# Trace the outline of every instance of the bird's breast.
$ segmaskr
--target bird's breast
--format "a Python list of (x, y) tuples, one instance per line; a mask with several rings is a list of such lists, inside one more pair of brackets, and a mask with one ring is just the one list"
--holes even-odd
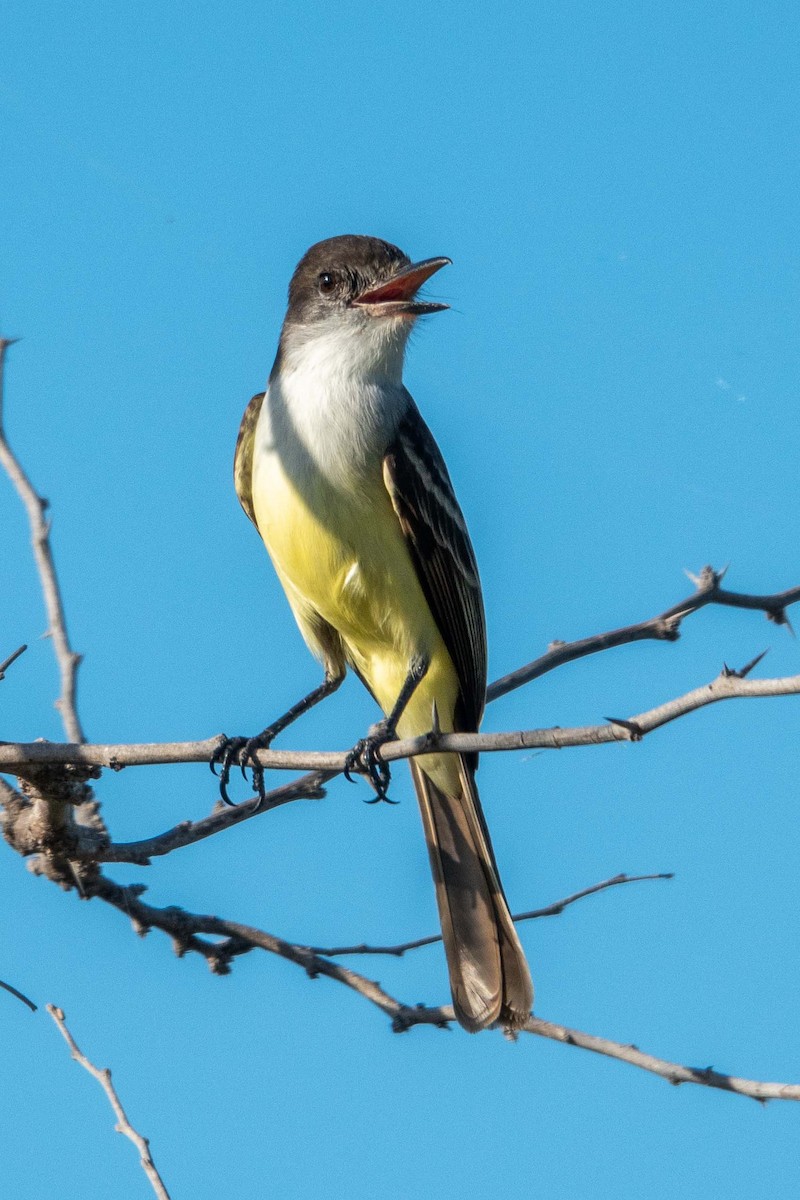
[(257, 525), (308, 644), (314, 649), (314, 631), (320, 617), (339, 634), (346, 658), (357, 669), (386, 713), (392, 710), (413, 659), (421, 656), (430, 662), (428, 673), (410, 703), (399, 728), (402, 734), (421, 732), (431, 727), (434, 700), (443, 729), (451, 728), (458, 689), (456, 672), (419, 581), (412, 555), (384, 482), (383, 459), (386, 443), (358, 444), (359, 431), (342, 419), (307, 427), (297, 405), (286, 406), (284, 394), (270, 390), (263, 404), (254, 440), (252, 501)]
[(404, 659), (428, 651), (438, 635), (407, 544), (383, 480), (383, 446), (374, 442), (371, 450), (361, 445), (352, 459), (346, 457), (358, 435), (347, 418), (315, 423), (312, 434), (298, 404), (287, 405), (285, 393), (269, 388), (255, 433), (252, 493), (256, 524), (296, 611), (304, 604), (336, 629), (346, 643), (363, 647), (393, 647)]

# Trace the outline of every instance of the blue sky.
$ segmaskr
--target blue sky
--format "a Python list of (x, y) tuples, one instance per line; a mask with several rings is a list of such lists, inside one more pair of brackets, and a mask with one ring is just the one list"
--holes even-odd
[[(310, 242), (345, 231), (382, 235), (417, 257), (447, 254), (454, 262), (428, 289), (454, 310), (425, 322), (412, 343), (406, 380), (443, 448), (471, 529), (485, 585), (492, 677), (537, 656), (552, 638), (571, 639), (657, 613), (690, 590), (682, 570), (729, 563), (731, 588), (770, 592), (800, 583), (798, 464), (798, 17), (796, 5), (493, 4), (491, 13), (456, 4), (23, 4), (8, 0), (0, 81), (3, 334), (20, 337), (7, 369), (7, 433), (52, 507), (54, 543), (75, 647), (81, 651), (80, 710), (91, 741), (169, 740), (257, 730), (319, 679), (257, 538), (237, 506), (229, 471), (241, 409), (268, 376), (293, 266)], [(131, 1117), (146, 1133), (175, 1197), (313, 1197), (624, 1197), (794, 1195), (797, 1110), (668, 1084), (619, 1064), (538, 1040), (420, 1029), (399, 1037), (355, 995), (277, 960), (251, 955), (222, 980), (154, 934), (140, 942), (118, 914), (33, 878), (7, 847), (2, 853), (0, 975), (42, 1002), (61, 1004), (84, 1051), (112, 1068)], [(764, 1079), (800, 1080), (797, 789), (798, 700), (790, 699), (717, 705), (629, 746), (483, 758), (480, 785), (511, 905), (529, 909), (621, 871), (675, 871), (675, 881), (615, 890), (524, 929), (540, 1015), (686, 1063)], [(113, 879), (147, 881), (150, 901), (241, 919), (298, 942), (395, 942), (435, 930), (435, 909), (416, 806), (404, 770), (395, 770), (396, 808), (363, 806), (364, 789), (337, 782), (324, 802), (292, 805), (147, 868), (108, 868)], [(14, 1196), (145, 1197), (149, 1189), (96, 1084), (72, 1063), (53, 1025), (3, 995), (0, 1190)], [(486, 729), (583, 724), (646, 709), (770, 648), (759, 675), (797, 674), (798, 642), (757, 614), (708, 609), (688, 622), (678, 645), (639, 644), (569, 666), (490, 707)], [(58, 739), (57, 681), (20, 503), (0, 479), (4, 571), (0, 594), (0, 658), (24, 640), (32, 647), (0, 686), (3, 739)], [(144, 836), (211, 809), (216, 789), (204, 767), (131, 770), (97, 785), (109, 826), (119, 841)], [(376, 716), (368, 696), (353, 682), (284, 737), (295, 748), (346, 748)], [(362, 968), (408, 1002), (446, 1000), (443, 957), (436, 947)]]

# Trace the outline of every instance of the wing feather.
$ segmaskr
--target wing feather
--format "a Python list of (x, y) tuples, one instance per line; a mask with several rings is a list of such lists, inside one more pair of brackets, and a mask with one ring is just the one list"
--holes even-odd
[(234, 459), (234, 482), (237, 494), (243, 509), (251, 521), (256, 524), (252, 493), (253, 456), (256, 426), (265, 394), (262, 392), (252, 397), (243, 415), (238, 435)]
[(485, 618), (476, 560), (466, 527), (444, 460), (432, 435), (409, 396), (409, 407), (384, 458), (384, 481), (409, 545), (420, 583), (457, 672), (461, 690), (458, 718), (463, 730), (477, 730), (484, 707), (487, 664)]

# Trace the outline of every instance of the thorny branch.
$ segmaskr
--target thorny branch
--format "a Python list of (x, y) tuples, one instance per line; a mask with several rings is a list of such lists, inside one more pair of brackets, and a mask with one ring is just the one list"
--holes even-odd
[[(451, 734), (432, 731), (418, 737), (394, 741), (381, 747), (381, 757), (387, 762), (448, 750), (460, 752), (478, 751), (482, 753), (514, 750), (549, 749), (638, 741), (652, 731), (695, 710), (722, 700), (800, 694), (800, 675), (781, 678), (751, 679), (746, 677), (753, 664), (737, 671), (725, 667), (716, 679), (652, 709), (624, 718), (607, 718), (607, 723), (571, 728), (565, 727), (479, 734)], [(172, 763), (208, 762), (218, 743), (217, 737), (195, 742), (130, 744), (0, 743), (0, 771), (22, 774), (35, 767), (71, 765), (97, 769)], [(342, 773), (348, 753), (342, 751), (291, 751), (270, 749), (256, 752), (258, 760), (267, 770), (303, 770), (334, 775)]]
[[(312, 773), (273, 790), (260, 805), (250, 801), (225, 810), (218, 808), (198, 822), (185, 821), (157, 837), (117, 846), (110, 840), (87, 783), (100, 769), (168, 762), (208, 762), (219, 740), (174, 744), (85, 746), (76, 707), (76, 672), (81, 658), (70, 647), (45, 516), (47, 502), (39, 497), (9, 446), (2, 426), (2, 387), (5, 356), (12, 339), (0, 339), (0, 458), (27, 510), (62, 688), (59, 704), (69, 744), (0, 744), (0, 770), (20, 775), (19, 792), (0, 778), (0, 799), (5, 809), (3, 831), (9, 844), (29, 858), (32, 870), (87, 898), (99, 898), (127, 915), (141, 936), (156, 927), (169, 936), (178, 955), (194, 952), (205, 958), (213, 972), (227, 974), (234, 958), (258, 948), (293, 962), (313, 977), (323, 975), (343, 984), (387, 1014), (397, 1032), (422, 1024), (445, 1027), (454, 1019), (451, 1007), (408, 1006), (390, 995), (377, 983), (333, 960), (335, 953), (400, 954), (440, 939), (427, 938), (393, 947), (346, 947), (326, 951), (294, 944), (250, 926), (173, 907), (158, 909), (142, 901), (143, 885), (120, 886), (103, 875), (98, 864), (106, 860), (147, 864), (150, 859), (216, 834), (231, 825), (294, 800), (324, 796), (324, 783), (344, 768), (344, 754), (262, 751), (258, 756), (265, 769), (303, 769)], [(384, 747), (386, 762), (443, 749), (491, 751), (572, 746), (640, 740), (646, 733), (693, 710), (722, 699), (799, 693), (800, 678), (753, 680), (745, 678), (759, 659), (737, 672), (725, 668), (716, 680), (644, 713), (578, 729), (550, 729), (479, 735), (431, 734)], [(720, 587), (724, 573), (705, 568), (696, 580), (696, 593), (650, 620), (571, 643), (554, 643), (544, 656), (489, 686), (486, 699), (492, 700), (569, 661), (642, 638), (676, 641), (682, 620), (705, 605), (716, 604), (760, 610), (776, 623), (789, 625), (785, 609), (800, 600), (800, 587), (767, 596), (728, 592)], [(530, 1016), (525, 1032), (575, 1045), (637, 1066), (677, 1084), (689, 1081), (757, 1098), (800, 1099), (800, 1085), (752, 1081), (668, 1062), (627, 1046)], [(134, 1140), (157, 1195), (168, 1196), (150, 1158), (147, 1142), (132, 1129), (111, 1085), (110, 1074), (94, 1067), (77, 1048), (58, 1009), (47, 1007), (76, 1057), (103, 1085), (119, 1119), (118, 1129)], [(553, 915), (590, 894), (639, 879), (670, 876), (616, 876), (541, 909), (518, 915), (517, 920)], [(0, 674), (21, 654), (21, 649), (0, 665)]]
[(720, 586), (728, 567), (718, 572), (706, 565), (697, 577), (688, 573), (697, 590), (692, 595), (663, 612), (645, 621), (569, 643), (554, 641), (543, 656), (495, 681), (487, 689), (487, 703), (497, 699), (560, 666), (603, 650), (641, 640), (677, 641), (680, 635), (680, 625), (685, 618), (709, 604), (763, 611), (771, 622), (792, 629), (785, 610), (800, 600), (800, 586), (770, 595), (754, 595), (723, 590)]
[(108, 1068), (98, 1068), (81, 1052), (67, 1026), (63, 1010), (49, 1003), (46, 1008), (68, 1045), (73, 1058), (98, 1081), (106, 1094), (117, 1119), (116, 1131), (128, 1137), (138, 1149), (142, 1168), (150, 1182), (153, 1190), (159, 1200), (170, 1200), (169, 1193), (154, 1163), (149, 1146), (149, 1140), (134, 1129), (129, 1120), (117, 1093), (112, 1083), (111, 1072)]

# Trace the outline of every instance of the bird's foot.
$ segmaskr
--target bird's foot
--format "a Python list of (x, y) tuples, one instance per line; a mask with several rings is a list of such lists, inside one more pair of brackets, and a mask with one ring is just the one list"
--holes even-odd
[(365, 775), (375, 792), (375, 798), (365, 802), (372, 804), (382, 801), (392, 804), (397, 803), (388, 798), (388, 788), (391, 781), (390, 768), (381, 757), (380, 752), (382, 746), (396, 738), (396, 730), (387, 718), (370, 727), (366, 737), (359, 740), (347, 756), (344, 771), (345, 778), (353, 783), (352, 772)]
[(250, 767), (252, 774), (252, 783), (260, 804), (265, 801), (264, 770), (256, 756), (257, 750), (268, 749), (276, 733), (269, 727), (254, 737), (235, 737), (229, 738), (223, 734), (210, 760), (210, 768), (215, 777), (219, 766), (219, 785), (221, 798), (225, 804), (232, 806), (235, 802), (230, 799), (228, 791), (231, 769), (238, 765), (244, 778), (246, 779), (246, 769)]

